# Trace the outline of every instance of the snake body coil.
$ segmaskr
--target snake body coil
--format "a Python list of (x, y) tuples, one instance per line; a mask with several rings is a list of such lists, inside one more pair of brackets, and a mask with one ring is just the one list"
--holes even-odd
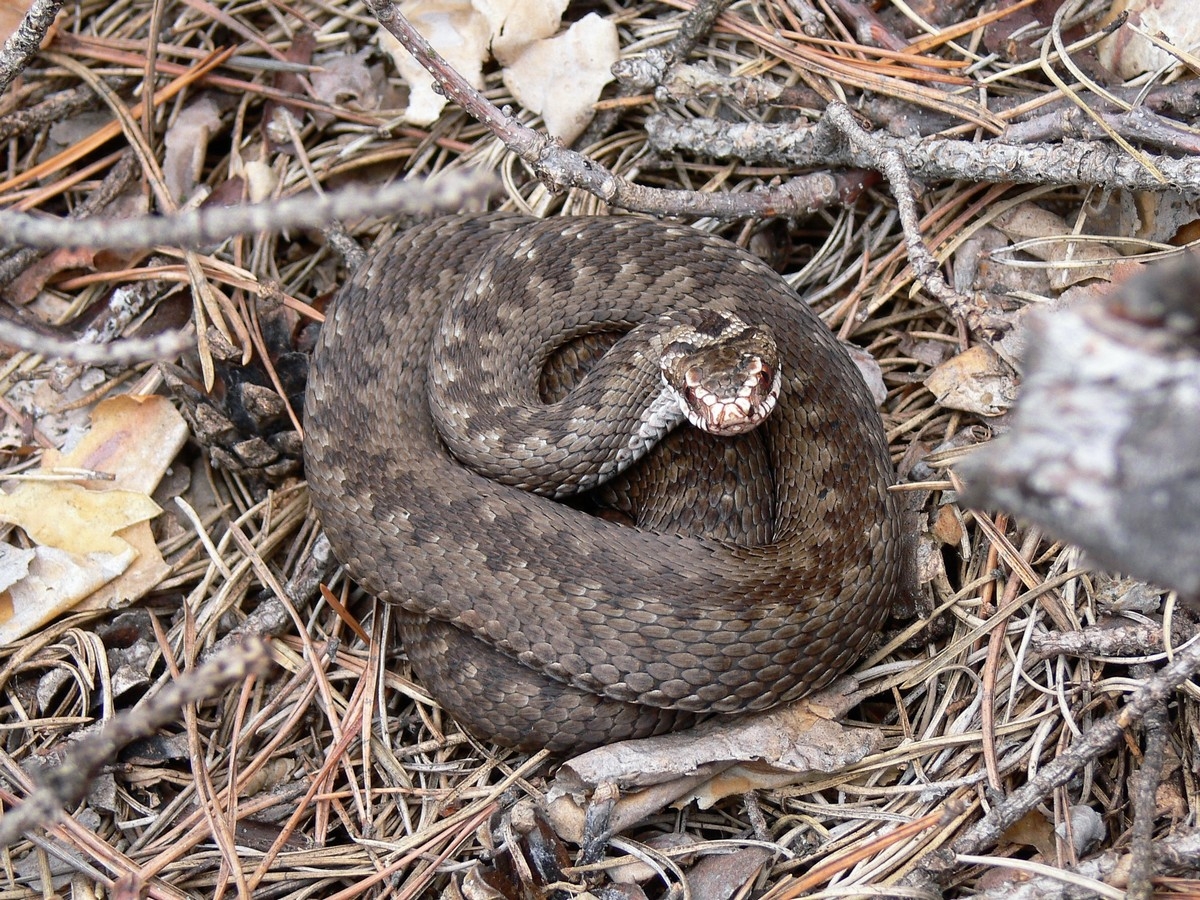
[[(535, 220), (504, 215), (440, 219), (382, 243), (341, 291), (320, 335), (307, 388), (305, 458), (312, 499), (338, 557), (363, 588), (402, 608), (402, 636), (416, 673), (447, 710), (478, 734), (506, 744), (563, 751), (668, 730), (705, 715), (762, 710), (825, 685), (854, 663), (912, 577), (881, 424), (862, 379), (831, 333), (767, 265), (723, 240), (686, 228), (621, 217)], [(625, 330), (677, 308), (709, 306), (770, 327), (779, 346), (783, 383), (776, 409), (757, 430), (772, 471), (773, 534), (766, 545), (747, 547), (712, 538), (664, 534), (618, 525), (475, 474), (454, 460), (437, 434), (429, 409), (429, 353), (435, 343), (450, 354), (481, 353), (520, 342), (513, 334), (542, 317), (607, 330)], [(487, 347), (465, 348), (441, 333), (444, 307), (456, 292), (488, 312)], [(592, 425), (576, 419), (570, 443), (587, 442)]]

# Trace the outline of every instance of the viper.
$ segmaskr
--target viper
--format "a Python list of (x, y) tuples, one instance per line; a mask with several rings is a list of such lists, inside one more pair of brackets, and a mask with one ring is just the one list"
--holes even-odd
[[(666, 731), (705, 717), (763, 710), (826, 685), (856, 662), (880, 629), (894, 601), (912, 588), (912, 564), (880, 416), (860, 374), (832, 333), (771, 267), (728, 241), (687, 227), (624, 216), (536, 219), (495, 214), (440, 218), (379, 243), (336, 296), (314, 352), (305, 401), (305, 468), (313, 503), (340, 562), (361, 587), (399, 608), (402, 640), (416, 674), (446, 710), (474, 733), (504, 744), (563, 752)], [(616, 523), (559, 500), (636, 463), (646, 441), (635, 436), (663, 403), (656, 379), (632, 379), (634, 390), (617, 389), (626, 355), (657, 353), (671, 340), (653, 337), (655, 323), (689, 322), (701, 331), (715, 318), (744, 324), (778, 354), (764, 371), (758, 357), (732, 354), (749, 372), (747, 393), (776, 391), (764, 408), (754, 407), (750, 434), (703, 436), (721, 458), (758, 453), (766, 470), (760, 490), (771, 520), (759, 539), (742, 541), (713, 531)], [(624, 335), (606, 358), (561, 400), (547, 405), (537, 398), (540, 370), (557, 351), (592, 332)], [(709, 462), (690, 467), (688, 492), (702, 492), (714, 477)], [(538, 487), (539, 471), (569, 488)], [(500, 460), (470, 458), (500, 448)]]

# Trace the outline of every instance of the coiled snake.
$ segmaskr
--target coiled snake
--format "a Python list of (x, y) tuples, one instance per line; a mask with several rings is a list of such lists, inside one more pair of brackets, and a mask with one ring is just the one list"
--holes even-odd
[[(313, 501), (337, 556), (363, 588), (401, 608), (402, 637), (418, 677), (450, 713), (478, 734), (502, 743), (562, 751), (669, 730), (702, 716), (762, 710), (825, 685), (855, 662), (912, 576), (881, 423), (862, 379), (831, 333), (770, 267), (732, 244), (691, 229), (627, 217), (532, 219), (494, 215), (440, 219), (383, 242), (337, 296), (314, 353), (306, 398), (305, 464)], [(428, 364), (432, 345), (451, 355), (437, 380), (452, 381), (470, 365), (536, 391), (537, 367), (554, 346), (590, 329), (624, 331), (676, 308), (711, 307), (769, 327), (778, 343), (783, 377), (778, 405), (755, 432), (772, 474), (767, 489), (774, 519), (768, 543), (742, 547), (718, 538), (659, 533), (614, 523), (474, 473), (449, 454), (430, 415)], [(571, 464), (561, 448), (584, 448), (606, 424), (567, 413), (568, 438), (536, 433), (555, 466)], [(464, 342), (457, 324), (443, 324), (443, 311), (456, 291), (484, 320), (483, 334)], [(546, 332), (551, 346), (533, 359), (496, 362), (494, 355), (538, 341)], [(499, 426), (468, 409), (467, 426), (494, 440)], [(623, 414), (600, 406), (590, 412), (602, 420)]]

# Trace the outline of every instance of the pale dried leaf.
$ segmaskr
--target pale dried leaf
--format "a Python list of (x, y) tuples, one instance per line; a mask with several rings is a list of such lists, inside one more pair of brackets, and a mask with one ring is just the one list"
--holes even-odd
[[(411, 0), (400, 4), (401, 10), (411, 23), (451, 65), (462, 76), (474, 87), (482, 88), (482, 67), (488, 56), (488, 27), (486, 19), (472, 8), (470, 0)], [(390, 54), (401, 76), (411, 89), (405, 119), (414, 124), (424, 126), (434, 124), (448, 100), (435, 91), (432, 76), (399, 43), (390, 33), (380, 28), (378, 32), (381, 48)]]
[(31, 548), (19, 548), (10, 544), (0, 543), (0, 591), (6, 591), (13, 585), (28, 575), (29, 567), (35, 556), (35, 550)]
[(1071, 285), (1090, 280), (1109, 280), (1112, 276), (1112, 265), (1121, 256), (1111, 246), (1093, 241), (1072, 240), (1070, 226), (1055, 214), (1032, 203), (1024, 203), (993, 218), (992, 225), (1014, 242), (1031, 242), (1022, 247), (1024, 252), (1046, 262), (1051, 288), (1059, 292)]
[[(99, 589), (129, 567), (135, 551), (126, 544), (126, 549), (119, 554), (97, 553), (74, 555), (53, 547), (40, 546), (33, 549), (32, 556), (27, 558), (25, 574), (0, 594), (0, 644), (11, 643), (38, 629), (59, 615), (75, 607), (80, 599)], [(7, 545), (0, 545), (0, 555), (8, 556), (14, 549)]]
[(548, 795), (550, 820), (563, 838), (574, 841), (583, 822), (579, 799), (601, 784), (613, 784), (622, 792), (611, 817), (613, 827), (625, 827), (672, 804), (685, 804), (695, 798), (706, 806), (729, 794), (796, 783), (808, 773), (833, 771), (855, 763), (871, 752), (876, 742), (876, 733), (862, 728), (847, 729), (835, 721), (861, 699), (852, 678), (843, 678), (822, 692), (764, 713), (727, 720), (712, 720), (688, 730), (641, 740), (626, 741), (595, 749), (563, 764)]
[[(106, 400), (98, 404), (92, 415), (93, 428), (62, 458), (48, 450), (43, 462), (44, 467), (56, 461), (58, 465), (103, 470), (114, 475), (114, 485), (151, 494), (155, 490), (187, 438), (187, 425), (172, 403), (164, 397), (155, 395), (142, 397), (126, 395)], [(149, 522), (143, 522), (126, 530), (121, 536), (138, 552), (136, 558), (120, 576), (105, 583), (79, 604), (82, 609), (109, 608), (132, 602), (154, 588), (170, 570), (158, 549)]]
[(365, 48), (354, 55), (334, 55), (320, 60), (321, 69), (312, 73), (310, 79), (314, 97), (330, 104), (361, 110), (372, 110), (380, 108), (381, 88), (379, 72), (366, 64), (373, 52), (372, 48)]
[(77, 608), (81, 610), (118, 608), (139, 599), (154, 588), (170, 573), (171, 567), (163, 558), (158, 548), (150, 522), (146, 521), (137, 524), (121, 532), (121, 537), (133, 550), (136, 554), (132, 561), (118, 576), (107, 581), (79, 601)]
[[(69, 482), (23, 482), (7, 496), (0, 496), (0, 517), (20, 525), (40, 544), (33, 557), (11, 557), (3, 620), (3, 640), (15, 640), (71, 608), (108, 606), (137, 599), (158, 584), (169, 569), (158, 550), (148, 520), (162, 511), (149, 496), (186, 439), (187, 427), (167, 398), (121, 396), (100, 402), (93, 412), (92, 426), (68, 453), (45, 452), (42, 471), (50, 471), (57, 467), (95, 470), (113, 474), (114, 480), (99, 483), (116, 490), (91, 490)], [(15, 564), (22, 558), (29, 562), (25, 575), (18, 575)]]
[(188, 437), (186, 422), (168, 399), (156, 395), (140, 397), (124, 395), (101, 401), (92, 412), (90, 430), (67, 452), (46, 451), (42, 465), (43, 469), (62, 467), (78, 468), (104, 472), (113, 476), (112, 486), (145, 494), (151, 494)]
[(529, 43), (554, 36), (560, 27), (562, 15), (570, 0), (473, 0), (474, 7), (486, 18), (489, 28), (492, 53), (501, 66), (508, 66)]
[(115, 534), (119, 531), (156, 515), (162, 510), (146, 495), (138, 492), (119, 490), (91, 490), (69, 482), (34, 482), (23, 482), (7, 494), (0, 494), (0, 520), (19, 526), (40, 545), (54, 547), (73, 554), (84, 555), (97, 552), (118, 555), (129, 551), (129, 545)]
[(594, 115), (594, 106), (606, 84), (612, 80), (611, 67), (619, 57), (619, 43), (616, 28), (612, 22), (591, 13), (570, 27), (564, 35), (531, 43), (503, 72), (505, 85), (522, 105), (543, 117), (548, 132), (568, 144), (581, 134)]
[(932, 371), (925, 379), (925, 385), (935, 395), (940, 405), (985, 416), (997, 416), (1003, 413), (1013, 404), (1016, 394), (1016, 377), (1011, 367), (986, 345), (976, 345), (950, 359)]
[(221, 127), (221, 115), (216, 103), (211, 97), (205, 95), (186, 106), (172, 122), (164, 137), (163, 177), (170, 195), (177, 201), (183, 201), (191, 194), (201, 176), (210, 136)]
[(1068, 823), (1061, 823), (1054, 827), (1059, 838), (1072, 844), (1076, 856), (1083, 856), (1095, 846), (1105, 839), (1107, 832), (1104, 819), (1099, 812), (1085, 804), (1073, 804), (1068, 811), (1070, 829), (1066, 827)]
[(1050, 274), (1044, 266), (1012, 265), (1008, 248), (1012, 243), (1010, 237), (996, 228), (984, 227), (962, 242), (953, 253), (953, 283), (955, 288), (965, 293), (984, 292), (1002, 296), (1023, 294), (1041, 297), (1051, 297)]
[(1134, 256), (1138, 249), (1134, 244), (1124, 248), (1122, 241), (1126, 238), (1136, 238), (1148, 241), (1179, 244), (1191, 240), (1197, 229), (1200, 218), (1200, 201), (1190, 193), (1175, 190), (1145, 191), (1115, 190), (1104, 195), (1086, 208), (1088, 228), (1092, 233), (1111, 237), (1113, 245)]
[(243, 174), (246, 180), (249, 200), (254, 203), (260, 203), (272, 197), (278, 185), (278, 174), (272, 166), (260, 160), (253, 160), (246, 163), (243, 167)]
[(870, 352), (855, 345), (843, 343), (842, 346), (855, 365), (867, 386), (876, 405), (882, 405), (887, 395), (887, 390), (883, 377), (882, 370), (877, 360)]

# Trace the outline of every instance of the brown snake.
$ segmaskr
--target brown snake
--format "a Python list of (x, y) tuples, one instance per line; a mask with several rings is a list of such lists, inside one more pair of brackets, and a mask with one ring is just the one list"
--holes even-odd
[[(450, 714), (479, 735), (506, 744), (563, 751), (669, 730), (706, 715), (762, 710), (820, 687), (854, 664), (912, 578), (898, 504), (888, 490), (892, 471), (879, 416), (859, 374), (828, 329), (767, 265), (726, 241), (688, 228), (623, 217), (535, 220), (501, 216), (443, 218), (382, 243), (340, 292), (318, 340), (307, 390), (305, 464), (314, 504), (339, 559), (366, 590), (402, 608), (402, 637), (417, 675)], [(783, 383), (777, 407), (758, 429), (772, 472), (773, 538), (766, 545), (747, 547), (712, 538), (658, 533), (616, 524), (475, 474), (455, 461), (437, 434), (429, 410), (427, 364), (446, 302), (457, 290), (492, 311), (488, 345), (507, 346), (506, 330), (544, 319), (569, 325), (594, 316), (580, 309), (595, 306), (604, 329), (625, 330), (674, 308), (710, 306), (770, 327), (779, 346)]]

